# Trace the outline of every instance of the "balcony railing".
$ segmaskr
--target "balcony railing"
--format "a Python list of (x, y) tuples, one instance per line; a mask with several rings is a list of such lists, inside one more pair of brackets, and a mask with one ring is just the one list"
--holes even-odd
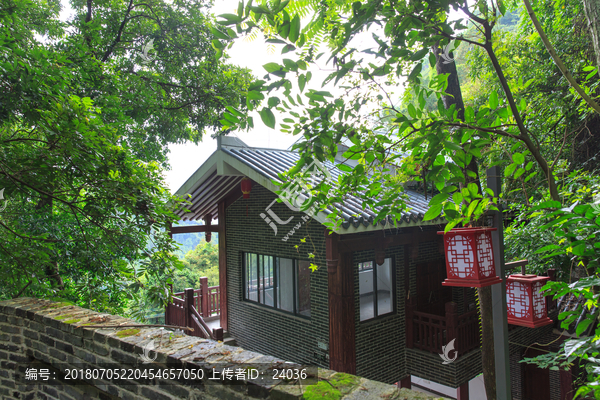
[(173, 302), (166, 307), (165, 314), (165, 325), (172, 325), (189, 327), (194, 329), (189, 335), (218, 340), (223, 340), (223, 328), (216, 328), (211, 330), (204, 320), (204, 318), (220, 315), (220, 291), (219, 286), (208, 287), (207, 278), (204, 277), (200, 279), (200, 289), (187, 289), (183, 292), (173, 293)]
[[(199, 312), (202, 317), (206, 318), (220, 315), (220, 286), (208, 286), (208, 278), (202, 277), (200, 280), (200, 289), (194, 289), (194, 306)], [(173, 293), (173, 297), (183, 299), (185, 292)]]
[(479, 320), (476, 310), (466, 313), (462, 315), (458, 315), (456, 303), (448, 302), (445, 306), (445, 316), (440, 316), (417, 311), (416, 312), (414, 304), (408, 304), (406, 308), (406, 343), (408, 348), (414, 348), (437, 354), (442, 353), (442, 347), (448, 344), (451, 340), (456, 339), (454, 343), (457, 352), (459, 356), (480, 347), (480, 341)]

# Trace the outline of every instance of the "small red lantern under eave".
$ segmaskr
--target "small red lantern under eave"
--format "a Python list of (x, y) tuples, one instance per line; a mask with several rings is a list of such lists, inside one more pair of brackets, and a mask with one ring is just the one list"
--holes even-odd
[(241, 190), (243, 194), (243, 198), (246, 199), (250, 198), (250, 194), (252, 186), (252, 183), (250, 179), (251, 178), (245, 177), (241, 180)]
[(542, 294), (540, 290), (550, 278), (548, 277), (533, 275), (515, 274), (508, 277), (506, 283), (507, 313), (507, 320), (509, 324), (533, 328), (540, 327), (554, 323), (547, 315), (546, 299)]
[(444, 246), (446, 262), (447, 278), (441, 285), (447, 286), (470, 287), (483, 287), (502, 282), (500, 278), (496, 276), (494, 256), (492, 247), (491, 232), (496, 230), (496, 228), (455, 228), (444, 234), (444, 232), (437, 232), (444, 235)]

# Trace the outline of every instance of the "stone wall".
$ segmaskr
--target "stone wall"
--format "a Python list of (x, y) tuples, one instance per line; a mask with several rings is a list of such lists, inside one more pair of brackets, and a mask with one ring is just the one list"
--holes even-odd
[[(275, 224), (278, 230), (277, 234), (259, 215), (278, 197), (260, 185), (254, 185), (249, 199), (240, 198), (226, 209), (226, 217), (228, 316), (228, 324), (229, 332), (241, 347), (297, 362), (320, 366), (325, 368), (329, 366), (328, 353), (329, 333), (328, 281), (325, 259), (325, 227), (311, 218), (305, 224), (301, 217), (306, 214), (292, 211), (283, 203), (275, 203), (270, 208), (283, 222), (293, 217), (290, 222), (284, 225)], [(243, 300), (243, 270), (242, 256), (243, 252), (248, 252), (315, 262), (320, 268), (310, 274), (311, 318), (306, 318), (297, 316), (265, 306), (248, 302)], [(288, 232), (301, 222), (301, 227), (290, 236)], [(315, 259), (309, 259), (309, 253), (315, 254)], [(282, 240), (286, 234), (290, 238), (286, 241)], [(305, 244), (300, 241), (306, 239)]]
[[(121, 317), (98, 313), (68, 304), (28, 298), (0, 301), (0, 394), (3, 398), (63, 400), (92, 399), (158, 400), (187, 399), (245, 399), (250, 398), (275, 399), (366, 399), (434, 399), (422, 394), (347, 374), (321, 369), (317, 373), (315, 367), (308, 369), (309, 374), (314, 373), (315, 377), (305, 380), (303, 386), (294, 381), (272, 380), (273, 368), (281, 368), (284, 362), (278, 359), (211, 341), (151, 327), (113, 327), (117, 325), (134, 325), (135, 322)], [(204, 379), (186, 379), (177, 376), (116, 380), (97, 379), (92, 375), (82, 379), (72, 380), (72, 370), (99, 371), (100, 368), (115, 370), (161, 371), (203, 371)], [(223, 376), (219, 379), (206, 379), (214, 374), (215, 368), (218, 372), (224, 367), (249, 373), (254, 370), (261, 378), (235, 376), (230, 380)], [(158, 344), (154, 350), (145, 354), (156, 361), (143, 365), (141, 355), (151, 340)], [(31, 374), (33, 369), (39, 374), (33, 380)], [(25, 376), (26, 370), (30, 375), (28, 380)], [(42, 376), (42, 370), (49, 375)]]

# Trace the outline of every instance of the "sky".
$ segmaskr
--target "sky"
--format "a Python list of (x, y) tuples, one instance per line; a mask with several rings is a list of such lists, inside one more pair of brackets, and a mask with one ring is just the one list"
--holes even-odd
[[(171, 191), (175, 192), (202, 164), (216, 149), (216, 139), (212, 139), (208, 133), (198, 145), (190, 144), (170, 145), (169, 161), (172, 169), (165, 173), (166, 182)], [(271, 62), (281, 62), (282, 58), (278, 51), (270, 52), (263, 38), (252, 41), (238, 41), (227, 52), (230, 57), (228, 62), (239, 66), (249, 68), (255, 76), (260, 77), (264, 76), (266, 72), (261, 65)], [(297, 137), (269, 128), (262, 124), (259, 117), (254, 117), (255, 128), (248, 132), (234, 132), (236, 136), (250, 146), (258, 147), (286, 149), (294, 143)], [(211, 12), (216, 16), (226, 13), (236, 13), (239, 0), (216, 0)]]

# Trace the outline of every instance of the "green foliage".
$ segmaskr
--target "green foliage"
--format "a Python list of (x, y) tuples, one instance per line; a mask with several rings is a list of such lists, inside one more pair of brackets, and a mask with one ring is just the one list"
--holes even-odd
[(164, 184), (162, 169), (166, 164), (166, 144), (189, 140), (198, 141), (206, 129), (219, 126), (226, 107), (245, 109), (241, 94), (248, 84), (248, 71), (217, 61), (217, 53), (210, 44), (214, 37), (210, 29), (213, 24), (202, 1), (176, 3), (159, 0), (143, 3), (121, 1), (88, 3), (71, 2), (75, 17), (64, 22), (59, 19), (59, 2), (34, 2), (27, 0), (0, 0), (0, 158), (0, 189), (3, 195), (0, 210), (0, 299), (23, 295), (41, 297), (62, 297), (82, 306), (113, 313), (123, 313), (133, 297), (136, 304), (142, 292), (147, 301), (157, 304), (169, 298), (168, 285), (179, 262), (174, 254), (175, 244), (166, 233), (167, 225), (177, 219), (172, 209), (181, 205), (181, 200), (172, 198)]
[(203, 239), (194, 250), (190, 250), (182, 259), (183, 267), (175, 272), (173, 282), (175, 292), (180, 292), (188, 288), (194, 288), (196, 289), (200, 287), (199, 279), (202, 277), (208, 277), (208, 286), (219, 286), (218, 255), (218, 245), (211, 242), (207, 243)]

